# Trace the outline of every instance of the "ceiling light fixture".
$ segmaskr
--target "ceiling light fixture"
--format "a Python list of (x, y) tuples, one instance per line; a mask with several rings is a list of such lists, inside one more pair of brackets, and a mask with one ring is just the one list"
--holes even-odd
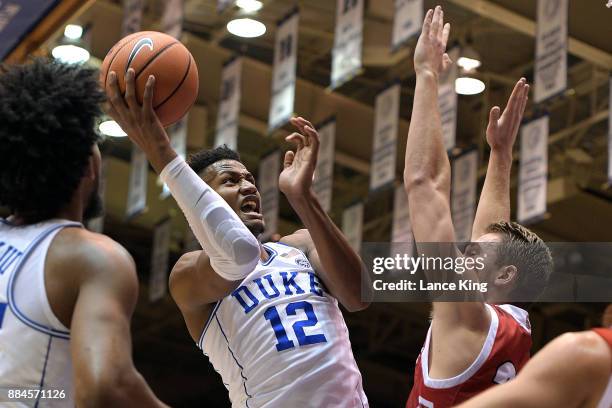
[(262, 23), (256, 20), (248, 18), (241, 18), (239, 19), (234, 19), (227, 23), (227, 30), (232, 34), (241, 37), (247, 38), (251, 38), (258, 37), (266, 33), (266, 26)]
[(255, 0), (237, 0), (235, 4), (240, 8), (246, 12), (254, 12), (258, 11), (263, 7), (263, 3), (261, 1)]
[(123, 137), (128, 136), (117, 123), (113, 120), (108, 120), (103, 122), (99, 125), (99, 129), (102, 134), (113, 137)]
[(70, 44), (65, 44), (63, 45), (59, 45), (52, 49), (52, 54), (54, 58), (68, 64), (74, 64), (83, 63), (89, 60), (90, 54), (87, 50), (79, 46)]
[(457, 94), (466, 95), (475, 95), (480, 93), (485, 90), (485, 86), (484, 82), (476, 78), (471, 77), (467, 76), (463, 76), (456, 79), (455, 84), (455, 90)]
[(457, 65), (467, 72), (470, 72), (475, 70), (481, 66), (480, 56), (474, 49), (474, 48), (468, 45), (462, 48), (461, 57), (457, 61)]
[(68, 24), (65, 28), (64, 32), (64, 36), (72, 40), (76, 40), (81, 38), (83, 34), (83, 27), (79, 25), (72, 24)]

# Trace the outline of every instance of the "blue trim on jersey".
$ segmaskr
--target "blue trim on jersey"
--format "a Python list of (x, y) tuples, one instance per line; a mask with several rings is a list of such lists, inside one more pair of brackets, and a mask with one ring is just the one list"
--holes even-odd
[[(229, 345), (229, 342), (227, 337), (225, 333), (217, 316), (215, 316), (215, 318), (222, 334), (226, 341), (229, 352), (240, 369), (240, 374), (243, 379), (243, 385), (245, 390), (245, 394), (250, 398), (252, 398), (252, 397), (248, 392), (246, 387), (246, 383), (247, 379), (244, 375), (243, 372), (243, 368), (238, 361), (235, 356)], [(248, 408), (248, 398), (245, 402), (245, 403), (247, 407)]]
[(279, 244), (290, 248), (295, 249), (301, 253), (308, 261), (310, 264), (310, 261), (307, 256), (305, 252), (299, 248), (281, 242), (279, 241), (277, 242), (275, 242), (275, 244)]
[(263, 244), (264, 249), (265, 249), (269, 256), (268, 260), (264, 262), (263, 263), (260, 259), (260, 262), (262, 266), (266, 266), (270, 264), (278, 254), (275, 250), (271, 247), (266, 246), (266, 244)]
[(219, 300), (221, 301), (216, 302), (215, 306), (214, 306), (202, 332), (198, 342), (197, 344), (199, 348), (203, 350), (203, 340), (210, 324), (215, 316), (218, 309), (223, 299)]
[[(49, 340), (44, 364), (40, 383), (39, 387), (39, 391), (43, 391), (44, 382), (48, 360), (50, 352), (50, 348), (53, 337), (54, 336), (49, 336)], [(41, 393), (39, 393), (36, 400), (35, 407), (33, 408), (38, 408), (38, 403), (39, 405)]]
[(81, 227), (81, 224), (75, 223), (66, 223), (68, 224), (54, 225), (46, 230), (36, 237), (24, 251), (23, 255), (16, 265), (14, 270), (9, 279), (7, 287), (7, 296), (9, 307), (13, 314), (23, 323), (33, 329), (48, 335), (64, 339), (70, 339), (70, 332), (68, 331), (57, 330), (38, 323), (30, 319), (17, 308), (14, 297), (14, 283), (17, 276), (28, 258), (39, 244), (54, 231), (67, 227)]

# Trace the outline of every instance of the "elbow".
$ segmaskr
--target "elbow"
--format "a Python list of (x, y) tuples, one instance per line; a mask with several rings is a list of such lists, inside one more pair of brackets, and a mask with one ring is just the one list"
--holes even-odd
[(417, 188), (424, 186), (428, 184), (432, 184), (434, 180), (432, 176), (426, 172), (421, 170), (417, 171), (413, 171), (406, 169), (403, 175), (404, 183), (404, 187), (408, 195), (409, 194)]

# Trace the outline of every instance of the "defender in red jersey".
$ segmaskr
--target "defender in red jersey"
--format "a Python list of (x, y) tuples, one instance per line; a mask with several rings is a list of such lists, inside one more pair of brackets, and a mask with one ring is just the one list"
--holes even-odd
[[(442, 130), (438, 101), (438, 78), (452, 63), (445, 51), (451, 25), (443, 23), (443, 13), (439, 5), (434, 11), (429, 10), (424, 20), (422, 32), (414, 52), (414, 65), (417, 79), (411, 120), (406, 149), (404, 180), (413, 232), (419, 254), (429, 258), (468, 257), (484, 259), (483, 268), (466, 270), (460, 278), (475, 283), (487, 283), (487, 292), (464, 302), (442, 302), (440, 297), (434, 299), (431, 326), (415, 370), (414, 385), (406, 406), (434, 408), (451, 407), (496, 384), (509, 381), (528, 360), (531, 343), (528, 313), (516, 306), (502, 304), (508, 299), (536, 298), (545, 287), (552, 268), (551, 252), (540, 238), (520, 225), (510, 222), (510, 173), (512, 161), (512, 149), (526, 104), (529, 87), (523, 78), (518, 81), (502, 114), (499, 107), (492, 107), (487, 130), (487, 141), (491, 149), (487, 174), (475, 218), (470, 244), (462, 255), (456, 247), (450, 208), (450, 165), (442, 137)], [(430, 269), (424, 273), (428, 281), (457, 280), (457, 273)]]
[(567, 333), (554, 340), (536, 354), (514, 381), (499, 387), (495, 387), (463, 404), (458, 408), (482, 408), (497, 407), (520, 408), (612, 408), (612, 306), (608, 306), (603, 323), (608, 328), (599, 328), (578, 333)]

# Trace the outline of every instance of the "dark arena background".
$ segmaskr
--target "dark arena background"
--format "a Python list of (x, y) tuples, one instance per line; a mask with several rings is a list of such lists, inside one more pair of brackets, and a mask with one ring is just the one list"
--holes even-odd
[[(262, 178), (262, 159), (279, 150), (282, 156), (292, 146), (284, 140), (293, 130), (286, 120), (272, 127), (269, 123), (276, 34), (283, 22), (299, 11), (296, 48), (297, 56), (293, 112), (320, 126), (335, 120), (335, 144), (327, 157), (324, 194), (331, 194), (328, 214), (340, 228), (361, 230), (360, 242), (388, 242), (402, 235), (394, 195), (402, 179), (405, 148), (415, 88), (413, 54), (423, 16), (419, 13), (417, 30), (392, 47), (395, 8), (393, 0), (363, 0), (361, 62), (332, 87), (332, 62), (335, 45), (336, 0), (262, 0), (260, 9), (252, 11), (253, 2), (201, 0), (168, 1), (72, 0), (0, 0), (0, 56), (6, 64), (26, 61), (30, 55), (50, 56), (58, 45), (73, 45), (89, 52), (86, 64), (98, 68), (110, 48), (122, 38), (126, 25), (157, 31), (178, 30), (180, 40), (193, 55), (199, 72), (199, 94), (187, 118), (169, 131), (173, 138), (180, 139), (187, 154), (214, 145), (222, 87), (222, 70), (233, 56), (241, 56), (242, 70), (236, 144), (242, 160), (258, 181)], [(426, 0), (416, 3), (425, 10), (441, 4), (452, 27), (449, 48), (481, 65), (467, 72), (460, 65), (454, 75), (478, 80), (485, 88), (450, 98), (456, 117), (449, 153), (452, 162), (475, 152), (477, 160), (472, 172), (456, 173), (472, 186), (469, 219), (483, 184), (490, 150), (484, 137), (490, 108), (496, 104), (503, 108), (517, 79), (524, 76), (532, 86), (523, 123), (548, 116), (545, 209), (524, 223), (548, 242), (612, 242), (612, 190), (609, 183), (609, 129), (612, 58), (612, 11), (603, 0), (568, 0), (566, 81), (561, 90), (535, 104), (533, 91), (536, 78), (537, 1), (533, 0)], [(131, 174), (132, 142), (107, 129), (103, 143), (105, 216), (89, 226), (125, 245), (137, 264), (140, 287), (138, 304), (132, 322), (134, 363), (161, 400), (175, 407), (227, 407), (230, 403), (222, 380), (189, 336), (180, 312), (166, 289), (167, 275), (179, 256), (195, 246), (183, 214), (171, 196), (164, 196), (162, 186), (151, 166), (146, 170), (144, 197), (128, 200)], [(430, 303), (375, 302), (365, 311), (344, 314), (354, 352), (372, 408), (403, 407), (411, 389), (414, 367), (430, 322)], [(529, 311), (533, 330), (533, 354), (561, 333), (599, 326), (605, 303), (535, 303)], [(373, 156), (377, 96), (394, 84), (400, 84), (395, 160), (386, 183), (371, 189), (370, 179), (381, 156)], [(282, 193), (278, 197), (276, 234), (285, 235), (304, 227)], [(251, 39), (228, 32), (229, 21), (247, 17), (265, 24), (265, 33)], [(517, 219), (521, 134), (515, 146), (511, 186), (513, 219)], [(343, 215), (347, 208), (362, 202), (364, 216), (359, 226)], [(156, 231), (167, 234), (154, 253)], [(81, 27), (78, 37), (65, 29), (69, 25)], [(608, 277), (612, 270), (609, 258), (603, 261)]]

